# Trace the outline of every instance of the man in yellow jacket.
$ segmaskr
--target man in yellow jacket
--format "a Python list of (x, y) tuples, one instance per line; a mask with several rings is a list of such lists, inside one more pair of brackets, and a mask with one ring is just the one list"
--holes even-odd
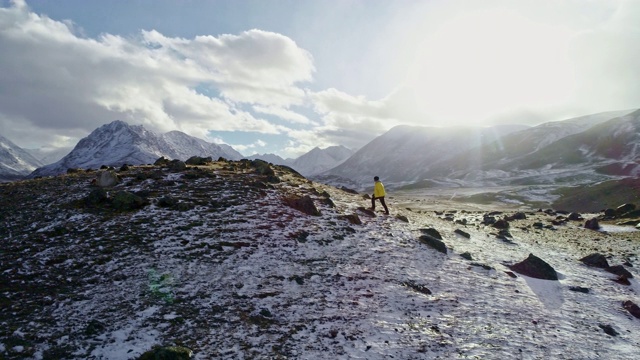
[(378, 176), (374, 176), (374, 193), (372, 197), (372, 205), (371, 209), (375, 212), (375, 200), (380, 200), (381, 203), (384, 208), (387, 215), (389, 214), (389, 211), (384, 198), (386, 194), (385, 192), (384, 185), (380, 181)]

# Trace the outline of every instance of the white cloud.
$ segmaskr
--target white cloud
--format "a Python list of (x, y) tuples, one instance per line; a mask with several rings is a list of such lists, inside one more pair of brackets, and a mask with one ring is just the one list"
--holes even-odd
[[(33, 139), (45, 140), (54, 131), (61, 136), (84, 136), (102, 124), (119, 119), (135, 124), (143, 124), (153, 130), (164, 131), (178, 129), (203, 138), (209, 130), (232, 131), (236, 130), (278, 134), (276, 126), (243, 110), (243, 103), (256, 104), (262, 109), (285, 109), (289, 106), (304, 103), (305, 92), (295, 84), (312, 80), (314, 70), (311, 55), (283, 35), (252, 29), (237, 35), (205, 36), (188, 39), (166, 37), (155, 31), (143, 31), (139, 37), (129, 38), (106, 34), (94, 39), (77, 36), (70, 22), (57, 21), (32, 13), (23, 1), (17, 1), (14, 6), (0, 9), (0, 69), (0, 82), (4, 87), (11, 83), (11, 91), (0, 95), (0, 131), (8, 138), (17, 139), (29, 132)], [(204, 84), (215, 89), (223, 98), (205, 96), (193, 90)], [(290, 111), (279, 111), (287, 120), (303, 122), (305, 118)], [(13, 126), (20, 119), (21, 127)]]

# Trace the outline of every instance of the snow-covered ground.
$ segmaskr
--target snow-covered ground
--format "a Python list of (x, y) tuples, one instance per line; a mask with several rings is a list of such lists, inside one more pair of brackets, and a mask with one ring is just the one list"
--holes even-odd
[[(0, 185), (3, 212), (0, 293), (0, 358), (135, 359), (155, 345), (182, 345), (194, 351), (194, 359), (633, 359), (640, 352), (640, 321), (622, 307), (624, 301), (640, 302), (638, 278), (640, 236), (632, 227), (610, 226), (603, 233), (582, 228), (584, 221), (552, 226), (558, 215), (529, 210), (524, 220), (511, 220), (510, 239), (499, 238), (497, 229), (482, 223), (486, 211), (478, 209), (457, 210), (444, 202), (440, 212), (421, 210), (421, 204), (438, 207), (430, 198), (403, 199), (387, 196), (392, 215), (369, 216), (358, 208), (370, 206), (370, 200), (278, 170), (282, 182), (265, 187), (251, 170), (216, 168), (196, 171), (194, 176), (164, 172), (161, 177), (143, 180), (132, 172), (114, 189), (145, 193), (153, 203), (135, 212), (118, 213), (79, 205), (88, 193), (88, 174)], [(558, 281), (540, 280), (516, 274), (513, 278), (507, 265), (523, 261), (531, 253), (552, 265), (560, 276)], [(611, 265), (623, 264), (634, 276), (629, 286), (611, 281), (617, 277), (601, 269), (586, 267), (578, 259), (593, 253), (604, 253)], [(316, 217), (284, 205), (284, 199), (309, 194), (322, 214)], [(449, 251), (445, 255), (418, 241), (423, 229), (437, 229)], [(170, 195), (185, 207), (160, 207), (156, 200)], [(351, 224), (345, 216), (357, 213), (362, 224)], [(618, 334), (612, 337), (602, 329), (611, 327)], [(495, 217), (514, 214), (508, 207)], [(335, 207), (331, 206), (322, 192), (327, 192)], [(588, 288), (588, 294), (570, 289)], [(470, 238), (454, 233), (462, 229)]]

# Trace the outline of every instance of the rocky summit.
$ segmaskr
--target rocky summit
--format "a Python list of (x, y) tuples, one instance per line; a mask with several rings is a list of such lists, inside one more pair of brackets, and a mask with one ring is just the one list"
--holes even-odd
[[(222, 159), (191, 164), (163, 161), (153, 165), (97, 170), (76, 170), (64, 175), (0, 184), (0, 359), (439, 359), (470, 358), (493, 359), (628, 359), (636, 357), (640, 348), (639, 290), (638, 277), (640, 234), (633, 225), (621, 225), (615, 214), (582, 214), (575, 216), (549, 209), (468, 210), (443, 207), (436, 212), (402, 204), (389, 193), (390, 216), (366, 210), (370, 201), (361, 195), (308, 180), (291, 169), (258, 161), (226, 161)], [(597, 230), (585, 228), (585, 221), (598, 219)], [(532, 276), (541, 270), (555, 275), (550, 277)], [(600, 259), (595, 267), (583, 259)]]

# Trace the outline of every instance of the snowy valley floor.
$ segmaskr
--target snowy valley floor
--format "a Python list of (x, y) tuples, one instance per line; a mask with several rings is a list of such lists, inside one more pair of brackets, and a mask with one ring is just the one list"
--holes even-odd
[[(94, 174), (71, 175), (1, 185), (0, 321), (0, 359), (135, 359), (155, 345), (180, 345), (193, 350), (195, 359), (629, 359), (640, 353), (640, 321), (621, 306), (625, 300), (640, 303), (638, 277), (640, 234), (631, 227), (611, 226), (606, 233), (583, 229), (584, 220), (548, 227), (558, 215), (535, 211), (526, 212), (526, 219), (510, 221), (510, 239), (500, 239), (496, 228), (482, 224), (486, 211), (463, 211), (443, 206), (442, 212), (419, 210), (419, 206), (401, 206), (390, 196), (391, 215), (370, 216), (357, 208), (370, 206), (369, 199), (307, 180), (278, 168), (276, 174), (283, 182), (265, 185), (251, 168), (218, 166), (177, 172), (139, 167), (122, 174), (123, 181), (110, 191), (126, 190), (148, 198), (151, 204), (126, 213), (84, 205)], [(558, 282), (510, 275), (507, 265), (523, 261), (531, 252), (553, 266), (560, 276)], [(630, 285), (616, 284), (614, 274), (582, 264), (578, 259), (593, 253), (605, 254), (611, 265), (628, 264), (625, 268), (634, 275)], [(418, 241), (423, 229), (437, 229), (449, 249), (446, 255)], [(286, 205), (284, 200), (309, 195), (322, 214), (311, 216)], [(352, 224), (346, 216), (356, 213), (363, 224)], [(470, 239), (454, 233), (458, 229), (470, 234)], [(608, 335), (602, 327), (613, 329), (618, 335)], [(573, 291), (572, 287), (587, 288), (589, 293)], [(496, 218), (514, 213), (507, 209)]]

